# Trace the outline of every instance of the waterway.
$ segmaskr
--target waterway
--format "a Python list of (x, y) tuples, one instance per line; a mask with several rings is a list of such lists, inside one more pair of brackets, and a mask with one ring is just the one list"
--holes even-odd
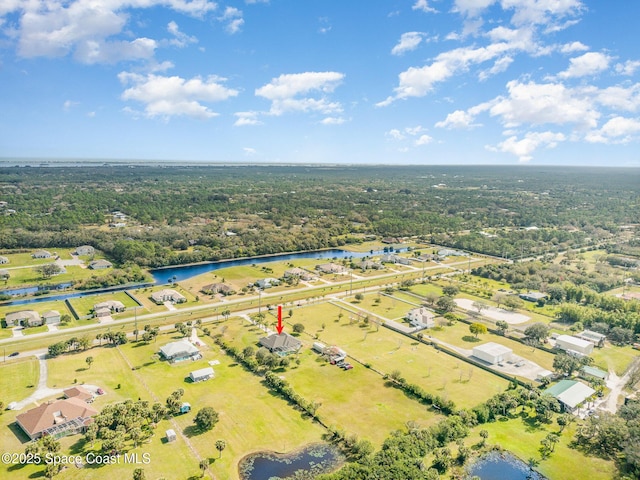
[[(247, 265), (260, 264), (279, 261), (294, 261), (300, 259), (331, 259), (360, 258), (372, 255), (378, 255), (386, 252), (380, 251), (356, 252), (339, 249), (269, 255), (269, 256), (251, 257), (186, 265), (166, 267), (151, 270), (155, 285), (160, 285), (178, 282), (206, 273), (224, 268)], [(59, 300), (93, 295), (110, 291), (127, 290), (147, 286), (138, 284), (126, 286), (82, 292), (73, 292), (35, 297), (28, 297), (9, 301), (2, 304), (12, 306)], [(6, 294), (14, 296), (31, 295), (43, 289), (38, 287), (0, 291), (0, 294)], [(50, 291), (62, 290), (69, 288), (70, 284), (61, 284), (49, 287)], [(395, 250), (396, 253), (403, 250)]]
[(475, 476), (483, 480), (546, 480), (544, 476), (533, 470), (526, 464), (519, 459), (508, 452), (492, 452), (485, 455), (469, 467), (468, 472), (468, 478)]
[(241, 480), (268, 480), (285, 479), (297, 473), (299, 475), (303, 473), (315, 476), (332, 471), (342, 463), (343, 459), (339, 453), (334, 447), (324, 444), (314, 444), (291, 454), (282, 455), (270, 452), (260, 452), (249, 455), (241, 460), (238, 466)]

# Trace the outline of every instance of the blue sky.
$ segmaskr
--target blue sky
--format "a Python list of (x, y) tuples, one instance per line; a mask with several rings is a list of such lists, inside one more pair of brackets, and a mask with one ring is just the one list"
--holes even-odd
[(0, 12), (0, 157), (95, 158), (244, 162), (468, 164), (544, 164), (640, 166), (640, 38), (637, 22), (640, 17), (640, 2), (628, 0), (235, 0), (2, 0)]

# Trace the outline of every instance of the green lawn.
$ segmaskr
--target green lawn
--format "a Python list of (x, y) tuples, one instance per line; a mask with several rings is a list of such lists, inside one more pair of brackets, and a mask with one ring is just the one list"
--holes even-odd
[[(119, 292), (115, 292), (72, 298), (69, 301), (76, 311), (76, 312), (80, 317), (92, 315), (93, 308), (95, 304), (110, 300), (119, 301), (123, 303), (126, 308), (131, 309), (134, 307), (138, 306), (136, 302), (124, 292), (120, 291)], [(124, 316), (123, 314), (114, 314), (115, 317)]]
[(590, 356), (594, 359), (594, 364), (605, 370), (613, 369), (618, 376), (622, 376), (634, 359), (638, 357), (639, 352), (630, 346), (620, 347), (612, 345), (607, 343), (604, 348), (594, 348), (593, 352)]
[(352, 305), (352, 309), (357, 309), (362, 311), (364, 315), (370, 312), (380, 317), (391, 320), (402, 320), (409, 311), (416, 307), (394, 296), (380, 295), (376, 293), (365, 294), (364, 299), (360, 302), (356, 301), (354, 296), (346, 297), (344, 300)]
[(615, 478), (616, 472), (613, 462), (582, 454), (579, 450), (571, 449), (569, 445), (579, 427), (576, 423), (569, 425), (562, 433), (560, 442), (556, 445), (555, 450), (548, 459), (542, 459), (539, 450), (541, 440), (548, 434), (552, 432), (559, 432), (559, 427), (555, 422), (548, 425), (532, 424), (519, 417), (512, 419), (490, 423), (476, 427), (470, 436), (464, 441), (469, 447), (480, 442), (479, 431), (485, 428), (489, 433), (487, 445), (499, 445), (507, 449), (526, 462), (530, 457), (540, 462), (536, 469), (550, 480), (581, 479), (598, 480), (608, 480)]
[[(11, 401), (18, 401), (29, 396), (37, 385), (39, 377), (39, 365), (38, 360), (34, 357), (26, 358), (7, 358), (7, 361), (0, 363), (0, 401), (5, 402), (5, 408)], [(7, 355), (12, 352), (6, 352)]]

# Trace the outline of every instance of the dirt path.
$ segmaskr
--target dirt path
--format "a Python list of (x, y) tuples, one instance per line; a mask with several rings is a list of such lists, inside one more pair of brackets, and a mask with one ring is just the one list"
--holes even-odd
[(625, 386), (633, 374), (640, 366), (640, 361), (636, 360), (632, 364), (624, 374), (622, 377), (618, 377), (614, 370), (610, 367), (609, 372), (609, 377), (605, 385), (611, 390), (609, 394), (600, 406), (601, 409), (616, 414), (618, 407), (618, 400)]

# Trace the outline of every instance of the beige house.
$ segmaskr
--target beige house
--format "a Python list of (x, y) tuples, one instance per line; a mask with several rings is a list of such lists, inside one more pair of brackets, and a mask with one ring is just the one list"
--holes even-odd
[(125, 307), (123, 303), (119, 301), (110, 300), (108, 301), (102, 302), (94, 305), (94, 316), (98, 318), (102, 317), (109, 316), (114, 313), (119, 313), (125, 311)]
[(51, 253), (45, 250), (39, 250), (30, 255), (35, 259), (42, 259), (51, 258)]
[(31, 310), (24, 310), (22, 311), (12, 312), (7, 314), (5, 318), (7, 326), (37, 326), (41, 325), (43, 321), (39, 314), (35, 311)]
[(111, 268), (113, 265), (112, 263), (106, 260), (102, 259), (98, 260), (96, 260), (89, 263), (88, 267), (94, 270)]
[(322, 273), (329, 274), (344, 274), (348, 272), (347, 268), (341, 265), (332, 262), (330, 263), (317, 265), (315, 269)]
[(186, 297), (176, 291), (172, 289), (165, 289), (151, 294), (151, 299), (157, 304), (162, 304), (166, 302), (177, 303), (183, 303), (187, 301)]
[(219, 293), (222, 295), (231, 295), (235, 292), (232, 287), (223, 283), (215, 283), (207, 285), (202, 287), (201, 292), (212, 295)]
[(44, 312), (43, 312), (41, 317), (44, 324), (55, 324), (60, 322), (61, 318), (61, 313), (56, 310), (49, 310)]

